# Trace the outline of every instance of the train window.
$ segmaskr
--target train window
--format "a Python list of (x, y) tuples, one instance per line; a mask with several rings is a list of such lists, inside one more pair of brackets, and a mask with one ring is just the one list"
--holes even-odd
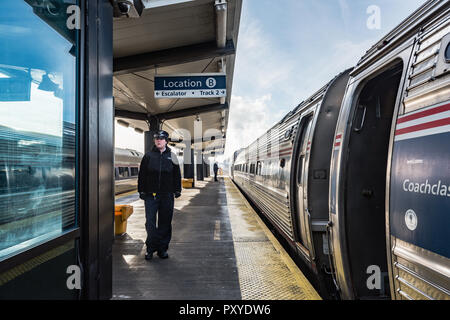
[(450, 41), (447, 45), (445, 52), (445, 58), (447, 63), (450, 63)]
[(66, 27), (68, 5), (76, 5), (78, 1), (51, 0), (55, 10), (50, 14), (43, 9), (42, 1), (2, 1), (2, 10), (8, 14), (2, 14), (0, 38), (0, 178), (0, 261), (60, 236), (65, 232), (77, 227), (75, 167), (77, 125), (76, 121), (77, 105), (77, 94), (78, 46), (79, 32), (75, 27), (72, 31)]
[(304, 165), (306, 154), (308, 151), (309, 145), (309, 137), (312, 125), (312, 121), (313, 117), (309, 116), (303, 120), (301, 131), (301, 137), (299, 142), (300, 146), (300, 150), (297, 167), (297, 185), (301, 185), (304, 177), (303, 175)]
[(283, 168), (285, 167), (285, 160), (283, 157), (280, 161), (280, 167)]
[(129, 168), (131, 169), (131, 176), (138, 176), (139, 171), (137, 167), (133, 167)]
[(119, 177), (121, 178), (125, 178), (129, 177), (129, 168), (127, 167), (119, 167)]
[(260, 161), (257, 162), (256, 175), (261, 175), (261, 167), (262, 165)]
[(7, 181), (6, 170), (0, 170), (0, 195), (8, 192), (7, 187)]

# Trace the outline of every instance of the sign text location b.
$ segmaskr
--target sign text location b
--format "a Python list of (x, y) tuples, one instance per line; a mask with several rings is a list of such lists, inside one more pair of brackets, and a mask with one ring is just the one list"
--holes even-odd
[(205, 74), (188, 74), (166, 75), (155, 75), (155, 98), (215, 98), (226, 97), (226, 75), (221, 73), (211, 73)]

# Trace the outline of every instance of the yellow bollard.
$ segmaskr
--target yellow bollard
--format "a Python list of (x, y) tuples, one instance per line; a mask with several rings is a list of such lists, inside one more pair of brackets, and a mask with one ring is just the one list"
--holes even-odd
[(182, 187), (185, 188), (192, 188), (193, 184), (193, 179), (191, 178), (187, 179), (183, 178), (182, 181)]
[(133, 212), (133, 206), (127, 205), (116, 205), (115, 208), (115, 235), (121, 235), (126, 232), (127, 225), (127, 221)]

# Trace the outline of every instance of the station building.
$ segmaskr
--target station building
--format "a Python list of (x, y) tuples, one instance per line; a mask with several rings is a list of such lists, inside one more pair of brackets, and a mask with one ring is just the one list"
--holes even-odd
[[(171, 143), (184, 159), (183, 176), (200, 182), (208, 173), (207, 156), (222, 153), (225, 143), (242, 2), (238, 0), (88, 0), (21, 0), (4, 2), (0, 19), (0, 299), (108, 299), (112, 297), (112, 248), (114, 237), (114, 119), (145, 134), (146, 152), (152, 147), (153, 132), (160, 129), (168, 131), (172, 138)], [(219, 98), (157, 99), (154, 92), (155, 75), (174, 74), (199, 74), (220, 73), (226, 75), (227, 95)]]

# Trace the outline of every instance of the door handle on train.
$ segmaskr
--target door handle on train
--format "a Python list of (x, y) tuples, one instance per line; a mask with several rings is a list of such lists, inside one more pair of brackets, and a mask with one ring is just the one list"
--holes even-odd
[[(368, 107), (364, 106), (364, 109), (361, 121), (359, 128), (356, 128), (355, 126), (354, 131), (356, 132), (360, 132), (363, 128), (365, 120), (366, 112), (367, 108)], [(362, 107), (360, 106), (357, 108), (359, 109)], [(355, 117), (356, 119), (356, 116)]]
[(338, 292), (339, 290), (339, 286), (337, 282), (336, 276), (336, 272), (334, 266), (334, 262), (332, 261), (331, 252), (330, 237), (331, 235), (330, 230), (333, 226), (333, 222), (330, 220), (327, 224), (326, 228), (326, 232), (328, 247), (328, 259), (330, 267), (331, 275), (333, 282)]

